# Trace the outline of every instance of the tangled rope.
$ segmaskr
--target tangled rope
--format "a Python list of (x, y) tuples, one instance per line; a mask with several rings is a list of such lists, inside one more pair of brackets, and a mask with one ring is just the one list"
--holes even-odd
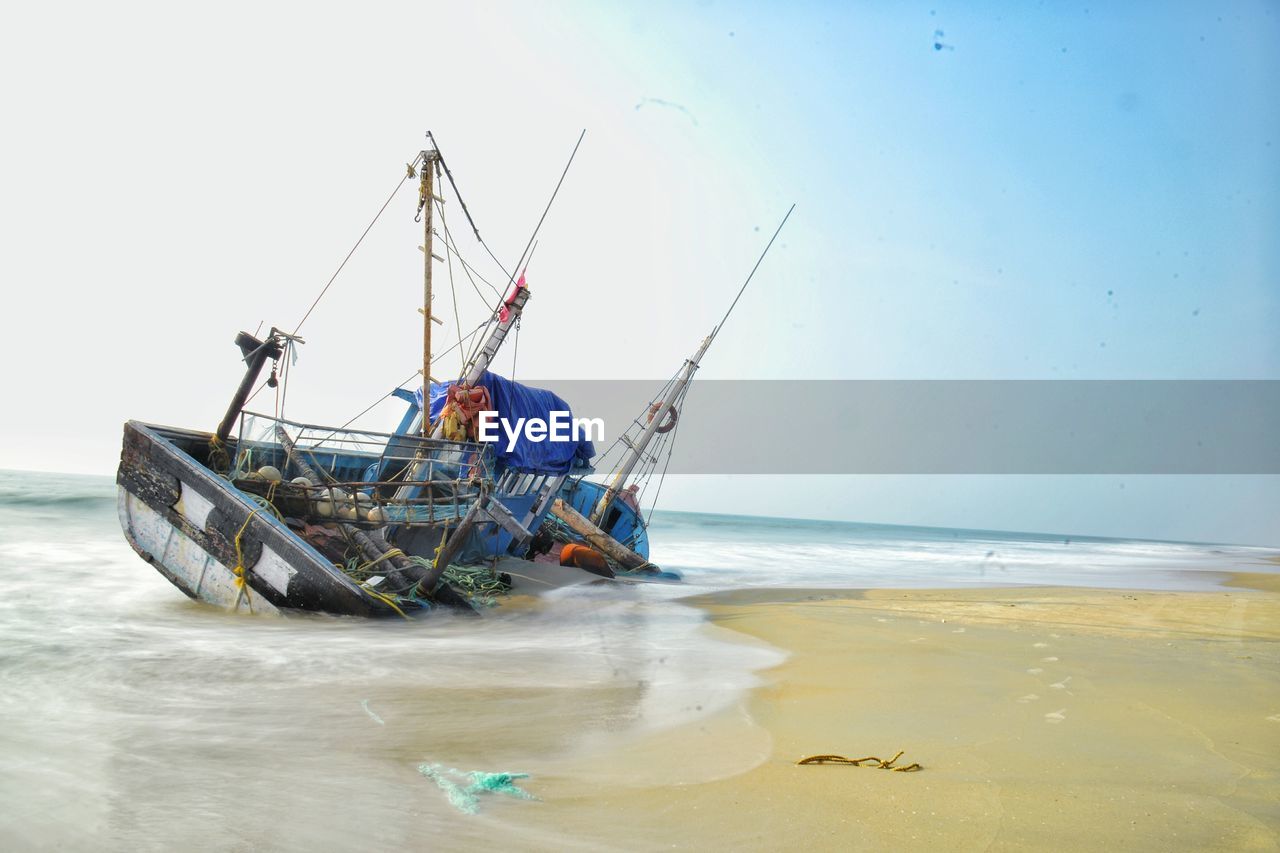
[(225, 443), (215, 435), (210, 435), (208, 460), (210, 469), (221, 475), (227, 474), (231, 466), (231, 462), (227, 452)]
[(413, 599), (405, 599), (376, 590), (367, 582), (373, 577), (373, 569), (381, 563), (393, 558), (406, 556), (401, 550), (393, 548), (374, 560), (363, 562), (357, 557), (352, 557), (344, 564), (337, 564), (337, 567), (356, 583), (362, 591), (371, 597), (386, 604), (398, 615), (406, 620), (410, 619), (399, 604), (423, 606), (424, 602)]
[(885, 760), (872, 756), (856, 759), (852, 759), (839, 755), (828, 754), (809, 756), (798, 761), (796, 765), (836, 764), (854, 766), (861, 766), (865, 763), (872, 762), (869, 766), (879, 769), (893, 770), (899, 772), (912, 772), (921, 770), (922, 766), (918, 763), (900, 766), (894, 766), (895, 762), (904, 754), (905, 750), (900, 750), (892, 758)]
[[(441, 574), (441, 581), (458, 590), (475, 606), (490, 607), (496, 605), (498, 596), (508, 593), (509, 588), (493, 569), (482, 566), (462, 566), (450, 563)], [(418, 556), (408, 556), (410, 561), (428, 569), (433, 567), (434, 561)]]
[(442, 576), (443, 580), (461, 592), (474, 604), (485, 607), (495, 606), (498, 596), (508, 593), (508, 587), (495, 572), (485, 567), (466, 567), (452, 564), (447, 567)]

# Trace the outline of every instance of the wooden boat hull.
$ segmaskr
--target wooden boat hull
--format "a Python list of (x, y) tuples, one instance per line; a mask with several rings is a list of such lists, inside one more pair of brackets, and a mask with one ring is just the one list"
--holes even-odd
[[(190, 598), (234, 610), (262, 612), (305, 610), (344, 615), (381, 616), (394, 614), (392, 608), (362, 590), (303, 539), (222, 478), (212, 473), (193, 453), (207, 446), (210, 434), (131, 422), (125, 425), (121, 461), (117, 476), (119, 517), (127, 540), (137, 553)], [(236, 567), (242, 566), (243, 586), (237, 584)]]

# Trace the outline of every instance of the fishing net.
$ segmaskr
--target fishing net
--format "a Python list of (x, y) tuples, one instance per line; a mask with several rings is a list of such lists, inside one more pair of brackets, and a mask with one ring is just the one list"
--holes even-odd
[(446, 768), (439, 763), (421, 764), (418, 769), (424, 776), (433, 780), (445, 794), (451, 805), (464, 814), (476, 814), (479, 809), (479, 795), (488, 793), (501, 794), (519, 799), (536, 800), (535, 796), (515, 785), (516, 780), (529, 778), (529, 774), (519, 773), (489, 773), (481, 771), (462, 771), (452, 768)]

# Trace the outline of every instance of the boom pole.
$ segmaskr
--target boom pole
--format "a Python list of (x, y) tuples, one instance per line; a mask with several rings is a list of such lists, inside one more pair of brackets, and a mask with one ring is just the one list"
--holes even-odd
[(668, 414), (676, 412), (676, 406), (681, 402), (691, 380), (714, 337), (714, 331), (704, 339), (697, 352), (686, 361), (679, 375), (652, 415), (645, 429), (635, 443), (627, 442), (630, 450), (608, 488), (592, 511), (590, 521), (599, 527), (613, 500), (622, 489), (664, 420)]
[[(503, 304), (507, 310), (506, 320), (500, 319), (492, 327), (480, 350), (469, 364), (461, 380), (462, 384), (469, 386), (476, 384), (488, 368), (511, 329), (521, 315), (524, 306), (530, 296), (528, 287), (522, 286)], [(424, 382), (423, 388), (424, 394), (423, 403), (424, 409), (417, 414), (408, 431), (439, 438), (443, 435), (443, 423), (437, 424), (435, 431), (431, 429), (429, 418), (423, 418), (423, 412), (429, 409), (430, 382)], [(501, 308), (494, 312), (501, 317)]]
[(657, 433), (660, 424), (669, 412), (674, 412), (676, 404), (681, 401), (702, 358), (732, 312), (796, 206), (792, 204), (762, 252), (719, 323), (703, 341), (699, 349), (692, 358), (686, 361), (677, 380), (659, 404), (658, 410), (653, 412), (649, 423), (635, 443), (627, 442), (630, 452), (620, 466), (617, 474), (593, 510), (590, 520), (594, 525), (600, 525), (612, 501), (625, 486), (627, 479), (642, 458), (645, 450)]

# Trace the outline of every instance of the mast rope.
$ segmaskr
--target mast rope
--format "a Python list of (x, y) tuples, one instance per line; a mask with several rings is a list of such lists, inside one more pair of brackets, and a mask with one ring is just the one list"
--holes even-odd
[[(680, 422), (678, 419), (669, 441), (666, 442), (667, 446), (667, 452), (662, 471), (660, 475), (653, 500), (650, 506), (649, 513), (645, 520), (646, 528), (651, 522), (653, 513), (657, 505), (673, 451), (677, 435), (679, 431)], [(647, 489), (648, 480), (643, 487)]]
[(292, 334), (296, 335), (300, 329), (320, 302), (352, 256), (399, 191), (414, 173), (413, 168), (418, 164), (422, 157), (420, 152), (408, 166), (407, 172), (401, 179), (352, 247), (296, 326)]
[(793, 203), (780, 223), (753, 267), (719, 324), (715, 326), (710, 336), (713, 341), (723, 326), (770, 249), (795, 207)]
[[(598, 456), (599, 465), (603, 465), (616, 448), (625, 445), (624, 439), (629, 439), (633, 427), (639, 432), (643, 432), (645, 425), (638, 415), (632, 422), (614, 441), (604, 452)], [(678, 377), (679, 370), (662, 387), (656, 396), (660, 399), (665, 396), (668, 390)], [(612, 479), (622, 461), (621, 455), (613, 464), (605, 478)], [(648, 409), (647, 404), (644, 411)], [(664, 436), (660, 441), (665, 440)]]
[[(290, 335), (295, 337), (322, 300), (356, 251), (406, 182), (416, 176), (415, 168), (422, 162), (424, 152), (420, 152), (406, 166), (406, 171), (301, 318)], [(449, 231), (439, 204), (435, 208), (441, 211), (441, 222), (445, 232), (447, 252), (451, 245), (453, 254), (457, 255), (472, 286), (483, 301), (484, 297), (471, 277), (472, 272), (497, 294), (498, 302), (493, 308), (491, 314), (468, 335), (459, 337), (457, 342), (440, 354), (440, 358), (469, 339), (473, 342), (468, 350), (468, 363), (472, 362), (482, 348), (484, 336), (475, 337), (477, 332), (497, 322), (498, 313), (506, 296), (466, 262)], [(514, 283), (515, 277), (497, 258), (481, 236), (468, 210), (432, 133), (428, 131), (427, 135), (449, 182), (478, 241), (508, 279), (508, 288)], [(529, 254), (575, 158), (586, 131), (583, 129), (519, 260), (514, 269), (518, 269)], [(388, 392), (347, 422), (344, 428), (365, 415), (394, 392)], [(270, 378), (258, 386), (246, 400), (246, 404), (254, 399), (270, 382)], [(276, 411), (280, 417), (281, 395), (277, 390)], [(406, 382), (421, 372), (416, 370)], [(423, 377), (424, 385), (430, 381), (430, 377)], [(451, 284), (453, 289), (452, 273), (450, 268)], [(519, 326), (517, 322), (517, 347)], [(455, 316), (456, 312), (456, 293), (455, 289)]]
[[(585, 129), (583, 129), (537, 224), (534, 229), (525, 248), (513, 269), (517, 270), (526, 265), (531, 250), (536, 244), (536, 238), (555, 200), (585, 135)], [(493, 306), (491, 315), (484, 325), (485, 331), (474, 342), (467, 361), (468, 369), (483, 350), (489, 327), (499, 322), (500, 312), (506, 298), (505, 292), (498, 295), (498, 302)], [(482, 244), (493, 259), (508, 277), (506, 288), (508, 292), (515, 281), (514, 271), (507, 271), (481, 239)]]
[[(652, 455), (647, 454), (649, 447), (637, 448), (629, 438), (630, 426), (601, 458), (601, 463), (624, 438), (631, 451), (630, 458), (625, 454), (615, 463), (607, 479), (616, 481), (620, 466), (627, 465), (633, 466), (628, 474), (635, 474), (631, 478), (641, 495), (649, 486), (668, 437), (661, 432), (645, 433), (651, 442), (656, 436), (658, 443)], [(720, 321), (714, 328), (699, 353), (699, 358), (714, 340), (734, 309), (795, 208), (793, 203), (775, 230)], [(674, 446), (674, 429), (666, 448), (667, 454), (658, 483), (654, 501), (650, 508), (650, 518), (661, 490)], [(681, 405), (685, 399), (693, 371), (672, 402), (672, 408)], [(605, 496), (613, 495), (615, 486), (620, 490), (627, 485), (619, 482), (610, 486)], [(691, 364), (694, 370), (700, 365), (687, 359), (681, 370)], [(664, 388), (660, 397), (664, 398), (674, 378)], [(648, 413), (650, 422), (657, 413), (651, 408)], [(632, 425), (640, 426), (638, 418)], [(634, 467), (638, 462), (638, 473)]]
[(450, 170), (438, 144), (432, 132), (428, 131), (427, 136), (439, 157), (439, 161), (458, 201), (475, 235), (476, 239), (503, 273), (510, 279), (512, 276), (489, 248), (487, 244), (483, 239), (462, 197)]
[(586, 132), (584, 127), (576, 143), (548, 202), (525, 248), (516, 264), (513, 268), (513, 272), (508, 273), (508, 288), (515, 281), (514, 270), (520, 269), (534, 244), (537, 236), (570, 168)]
[[(394, 387), (392, 391), (387, 392), (380, 397), (359, 413), (338, 428), (338, 430), (343, 430), (362, 417), (382, 402), (393, 395), (395, 390), (404, 386), (421, 374), (421, 369), (417, 369)], [(435, 357), (442, 358), (454, 349), (459, 347), (462, 343), (476, 334), (484, 324), (483, 322), (465, 336), (461, 338), (445, 350)]]
[[(445, 250), (447, 269), (451, 293), (451, 300), (454, 316), (455, 314), (455, 328), (461, 330), (461, 324), (459, 315), (455, 284), (454, 280), (452, 263), (453, 253), (450, 249), (448, 241), (445, 241)], [(465, 361), (464, 359), (462, 369), (465, 370)], [(437, 206), (438, 211), (440, 206)]]
[(435, 207), (440, 218), (447, 247), (451, 247), (458, 259), (472, 286), (483, 303), (488, 307), (488, 300), (475, 283), (472, 273), (488, 286), (497, 297), (501, 298), (502, 294), (497, 288), (467, 262), (462, 253), (458, 248), (456, 239), (452, 235), (446, 221), (443, 206), (437, 200)]

